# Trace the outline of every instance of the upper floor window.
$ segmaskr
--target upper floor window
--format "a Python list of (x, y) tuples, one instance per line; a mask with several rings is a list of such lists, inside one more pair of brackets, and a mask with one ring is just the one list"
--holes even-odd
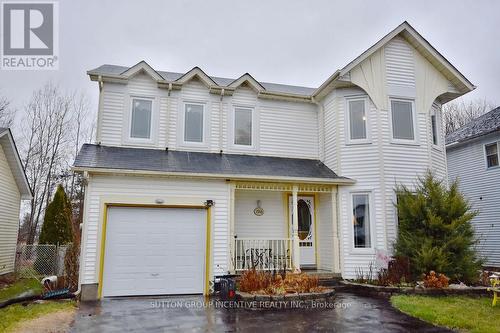
[(152, 100), (148, 99), (136, 98), (132, 98), (132, 112), (131, 116), (130, 137), (137, 139), (151, 139), (152, 112)]
[(391, 112), (392, 138), (397, 141), (415, 141), (415, 126), (413, 105), (413, 101), (404, 100), (400, 100), (393, 99), (391, 102)]
[(358, 140), (367, 140), (367, 115), (365, 107), (366, 104), (364, 99), (357, 99), (355, 100), (349, 100), (348, 103), (349, 140), (355, 142)]
[(204, 105), (200, 104), (186, 103), (184, 113), (184, 142), (202, 143), (204, 135)]
[(358, 193), (352, 195), (353, 223), (354, 247), (357, 248), (371, 248), (371, 241), (370, 220), (369, 193)]
[(237, 145), (252, 146), (252, 118), (253, 110), (249, 108), (243, 108), (237, 107), (234, 111), (234, 144)]
[(431, 114), (431, 122), (432, 140), (434, 145), (438, 145), (438, 130), (437, 123), (436, 114)]
[(499, 166), (499, 156), (498, 151), (499, 151), (497, 142), (485, 145), (486, 159), (488, 169), (489, 168)]

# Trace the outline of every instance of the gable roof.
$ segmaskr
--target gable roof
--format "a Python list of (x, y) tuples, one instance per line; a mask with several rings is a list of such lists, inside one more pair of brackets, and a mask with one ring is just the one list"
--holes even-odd
[[(230, 88), (234, 89), (246, 82), (261, 95), (266, 96), (274, 94), (300, 98), (312, 102), (325, 96), (332, 89), (351, 85), (353, 84), (343, 79), (347, 73), (378, 50), (395, 37), (400, 35), (440, 71), (456, 87), (458, 92), (447, 99), (449, 100), (475, 89), (474, 85), (461, 73), (440, 53), (406, 21), (405, 21), (382, 38), (372, 46), (341, 69), (336, 71), (324, 82), (318, 88), (314, 88), (256, 81), (250, 74), (246, 73), (236, 79), (211, 76), (204, 73), (198, 66), (185, 73), (154, 71), (144, 60), (139, 63), (150, 68), (149, 73), (156, 73), (163, 78), (162, 83), (175, 84), (181, 84), (188, 81), (196, 75), (210, 88)], [(95, 81), (98, 76), (120, 79), (127, 78), (122, 74), (133, 68), (105, 64), (86, 73)]]
[(399, 35), (401, 36), (430, 62), (450, 81), (457, 87), (462, 94), (469, 92), (476, 88), (464, 75), (460, 72), (420, 34), (405, 20), (403, 23), (387, 34), (373, 45), (341, 69), (337, 71), (331, 76), (314, 92), (313, 96), (325, 95), (323, 91), (331, 89), (335, 81), (342, 81), (342, 77), (349, 73), (355, 67), (369, 57), (395, 37)]
[(465, 142), (500, 130), (500, 106), (487, 113), (475, 119), (469, 123), (446, 136), (446, 145), (456, 144)]
[(138, 171), (145, 172), (153, 172), (167, 175), (194, 176), (215, 178), (244, 180), (253, 179), (269, 179), (285, 181), (298, 181), (329, 184), (348, 183), (355, 183), (351, 179), (339, 176), (325, 165), (318, 160), (274, 157), (246, 155), (196, 152), (118, 147), (112, 147), (89, 144), (84, 144), (76, 158), (73, 167), (75, 171), (104, 171), (108, 170), (128, 172)]
[(32, 199), (32, 192), (30, 187), (19, 156), (18, 151), (11, 133), (10, 129), (0, 127), (0, 144), (4, 151), (7, 161), (12, 172), (18, 188), (20, 192), (22, 199)]

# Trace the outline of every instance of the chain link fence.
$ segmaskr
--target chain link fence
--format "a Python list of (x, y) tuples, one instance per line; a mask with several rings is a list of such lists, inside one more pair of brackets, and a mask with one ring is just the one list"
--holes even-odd
[(35, 245), (18, 245), (16, 253), (15, 271), (18, 278), (39, 278), (52, 275), (63, 276), (65, 275), (65, 269), (64, 260), (67, 248), (71, 245), (60, 246), (43, 244), (44, 245), (39, 244)]

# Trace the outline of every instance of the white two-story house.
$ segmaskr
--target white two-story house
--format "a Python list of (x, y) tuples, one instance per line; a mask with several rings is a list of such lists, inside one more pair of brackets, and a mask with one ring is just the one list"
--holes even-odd
[(412, 185), (428, 168), (443, 179), (447, 175), (443, 132), (441, 126), (441, 105), (474, 89), (473, 85), (405, 21), (346, 66), (333, 73), (318, 89), (261, 82), (247, 73), (235, 79), (210, 76), (196, 67), (186, 73), (158, 72), (143, 61), (132, 67), (103, 65), (87, 73), (98, 84), (100, 93), (96, 143), (83, 146), (74, 164), (74, 170), (83, 173), (87, 179), (82, 243), (80, 281), (84, 300), (109, 296), (199, 293), (210, 294), (215, 277), (251, 268), (271, 270), (298, 270), (307, 268), (336, 273), (346, 278), (354, 278), (358, 268), (366, 269), (374, 260), (377, 249), (390, 251), (397, 229), (394, 202), (396, 184)]

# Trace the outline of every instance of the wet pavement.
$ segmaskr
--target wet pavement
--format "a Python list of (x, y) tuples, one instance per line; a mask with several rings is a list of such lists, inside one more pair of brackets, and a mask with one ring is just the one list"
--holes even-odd
[[(227, 303), (206, 302), (202, 296), (194, 296), (150, 298), (126, 298), (106, 299), (101, 302), (81, 304), (72, 328), (72, 332), (170, 332), (174, 331), (185, 332), (229, 332), (234, 331), (259, 332), (303, 332), (322, 331), (345, 332), (451, 332), (445, 329), (433, 326), (417, 319), (408, 316), (392, 308), (388, 300), (384, 298), (366, 297), (348, 293), (338, 293), (332, 303), (296, 304), (296, 309), (282, 309), (254, 310), (229, 308)], [(269, 303), (269, 307), (280, 307), (279, 303)]]

